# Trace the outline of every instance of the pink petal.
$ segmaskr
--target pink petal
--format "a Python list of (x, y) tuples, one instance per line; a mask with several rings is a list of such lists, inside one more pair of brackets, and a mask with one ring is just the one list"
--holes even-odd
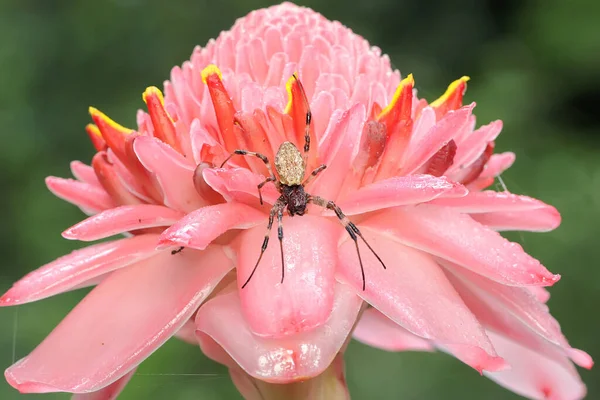
[(506, 170), (511, 167), (514, 162), (516, 158), (515, 154), (512, 152), (505, 152), (503, 153), (493, 154), (490, 158), (481, 174), (481, 178), (495, 177), (499, 175)]
[(433, 351), (434, 347), (431, 342), (411, 333), (394, 322), (374, 308), (368, 308), (363, 314), (353, 332), (354, 339), (373, 347), (379, 348), (388, 351)]
[(96, 185), (100, 187), (100, 183), (93, 168), (79, 161), (72, 161), (70, 165), (71, 171), (73, 175), (77, 180), (94, 185)]
[(441, 197), (447, 197), (452, 198), (465, 196), (468, 192), (464, 186), (450, 181), (445, 177), (434, 177), (430, 175), (410, 175), (412, 176), (393, 177), (365, 186), (345, 197), (337, 203), (346, 215), (360, 214), (380, 209), (425, 202)]
[[(207, 184), (220, 194), (228, 201), (233, 201), (255, 206), (259, 206), (258, 193), (257, 185), (266, 180), (264, 176), (253, 173), (245, 168), (219, 169), (207, 169), (202, 170), (203, 176)], [(263, 201), (268, 204), (274, 204), (280, 195), (273, 184), (270, 183), (263, 186), (262, 191)]]
[(447, 114), (430, 129), (427, 134), (422, 136), (414, 135), (409, 145), (409, 149), (407, 152), (407, 157), (402, 170), (404, 174), (409, 174), (414, 172), (433, 156), (439, 150), (455, 137), (461, 133), (461, 131), (466, 125), (474, 107), (474, 103), (468, 106), (465, 106), (455, 111), (451, 111)]
[(276, 233), (272, 234), (269, 244), (252, 279), (245, 288), (241, 289), (257, 262), (265, 233), (265, 226), (260, 226), (243, 232), (240, 237), (240, 248), (238, 256), (237, 277), (243, 311), (251, 330), (258, 335), (268, 337), (281, 337), (306, 331), (322, 325), (327, 321), (332, 310), (335, 283), (334, 274), (337, 263), (336, 244), (342, 229), (340, 225), (325, 218), (309, 215), (293, 218), (286, 216), (283, 220), (283, 246), (285, 278), (282, 284), (282, 265), (280, 249)]
[(140, 229), (164, 226), (168, 226), (176, 222), (184, 216), (184, 213), (159, 205), (140, 204), (136, 205), (122, 206), (106, 210), (75, 225), (63, 232), (62, 236), (72, 240), (91, 241), (100, 239), (122, 233)]
[(143, 260), (156, 254), (156, 247), (158, 235), (146, 234), (129, 238), (93, 245), (73, 252), (39, 268), (17, 281), (9, 291), (0, 298), (0, 306), (7, 306), (32, 302), (83, 286), (87, 282), (109, 272)]
[(37, 348), (28, 355), (6, 370), (5, 377), (11, 385), (23, 393), (35, 392), (39, 393), (61, 391), (82, 393), (99, 390), (111, 384), (129, 372), (174, 334), (191, 316), (220, 280), (234, 266), (221, 247), (213, 247), (203, 252), (184, 251), (176, 255), (165, 252), (147, 260), (114, 273), (87, 295)]
[(215, 239), (228, 230), (233, 229), (247, 229), (260, 223), (265, 222), (267, 218), (265, 214), (249, 206), (240, 203), (232, 202), (203, 207), (190, 213), (162, 233), (159, 240), (159, 244), (161, 248), (180, 246), (188, 247), (203, 250)]
[(496, 230), (523, 230), (546, 231), (554, 229), (559, 225), (561, 220), (560, 215), (555, 208), (536, 199), (530, 197), (517, 195), (507, 192), (484, 191), (480, 192), (472, 192), (460, 199), (450, 198), (445, 198), (432, 201), (431, 204), (450, 207), (457, 211), (475, 214), (472, 218)]
[(164, 204), (168, 207), (182, 211), (189, 212), (206, 204), (196, 191), (193, 180), (193, 176), (195, 165), (191, 164), (188, 160), (168, 145), (155, 138), (147, 136), (139, 136), (135, 141), (133, 146), (134, 150), (142, 164), (147, 170), (156, 175), (156, 178), (161, 187), (164, 200)]
[(368, 221), (370, 227), (381, 231), (394, 240), (450, 261), (503, 284), (518, 286), (526, 285), (541, 286), (550, 286), (560, 279), (560, 275), (553, 275), (537, 260), (528, 255), (519, 244), (510, 242), (497, 233), (474, 221), (468, 216), (448, 208), (425, 205), (388, 210), (379, 214)]
[(503, 359), (499, 358), (480, 324), (463, 302), (432, 257), (427, 254), (395, 242), (385, 235), (372, 230), (372, 225), (362, 224), (361, 229), (364, 236), (388, 267), (384, 270), (373, 254), (363, 245), (361, 254), (366, 276), (366, 290), (362, 292), (362, 281), (359, 263), (355, 247), (351, 240), (345, 240), (339, 249), (340, 264), (338, 268), (338, 279), (351, 284), (362, 298), (395, 322), (410, 332), (423, 338), (431, 340), (450, 348), (455, 355), (478, 370), (496, 370), (504, 367)]
[(491, 122), (490, 124), (481, 127), (474, 131), (469, 133), (458, 145), (458, 150), (454, 159), (454, 163), (448, 173), (451, 174), (456, 171), (475, 162), (484, 150), (489, 142), (494, 141), (502, 129), (503, 123), (499, 120)]
[(549, 291), (545, 288), (543, 287), (539, 287), (531, 286), (526, 288), (535, 296), (537, 300), (543, 303), (545, 303), (549, 300), (550, 296), (551, 296)]
[(493, 332), (488, 332), (499, 354), (509, 362), (512, 369), (500, 372), (486, 373), (487, 377), (499, 384), (520, 395), (533, 399), (577, 400), (583, 398), (586, 393), (586, 388), (576, 371), (572, 368), (565, 367), (565, 364), (545, 357), (519, 344)]
[(95, 213), (110, 208), (117, 206), (112, 199), (104, 189), (100, 186), (71, 179), (65, 179), (51, 176), (46, 178), (46, 184), (49, 190), (56, 196), (79, 207), (85, 212), (89, 214)]
[(71, 397), (71, 400), (115, 400), (125, 387), (135, 373), (136, 369), (134, 369), (113, 383), (109, 385), (98, 391), (92, 392), (87, 393), (75, 394)]
[[(279, 339), (260, 337), (252, 333), (246, 322), (240, 301), (239, 292), (233, 291), (215, 297), (200, 308), (196, 317), (197, 331), (208, 335), (224, 348), (235, 361), (251, 376), (272, 383), (289, 383), (317, 376), (329, 366), (346, 340), (358, 315), (362, 302), (349, 287), (338, 283), (335, 287), (335, 299), (330, 316), (325, 324), (309, 332), (305, 332)], [(226, 315), (227, 323), (222, 322)]]

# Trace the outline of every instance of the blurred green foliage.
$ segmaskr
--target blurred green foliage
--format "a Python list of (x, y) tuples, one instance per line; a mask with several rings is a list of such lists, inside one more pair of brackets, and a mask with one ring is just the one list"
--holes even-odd
[[(552, 291), (550, 306), (572, 344), (600, 357), (598, 307), (600, 300), (599, 242), (600, 232), (600, 73), (600, 3), (593, 0), (528, 2), (493, 0), (421, 1), (375, 0), (305, 2), (331, 19), (338, 19), (383, 49), (403, 74), (414, 73), (421, 96), (434, 100), (451, 80), (466, 74), (472, 77), (466, 101), (478, 101), (476, 112), (480, 123), (500, 118), (506, 123), (496, 149), (516, 151), (517, 164), (502, 177), (511, 191), (537, 197), (558, 207), (564, 217), (562, 227), (549, 234), (510, 234), (552, 271), (562, 275), (562, 280)], [(147, 85), (161, 85), (172, 66), (187, 60), (195, 44), (202, 45), (251, 10), (272, 4), (264, 1), (138, 0), (87, 1), (3, 0), (0, 4), (0, 174), (1, 250), (0, 291), (6, 291), (13, 281), (33, 269), (79, 246), (60, 237), (60, 231), (83, 218), (76, 208), (51, 196), (42, 181), (46, 175), (69, 176), (69, 160), (90, 161), (93, 151), (82, 128), (88, 121), (87, 106), (93, 104), (126, 125), (134, 125), (135, 110), (142, 106), (141, 93)], [(420, 399), (511, 399), (518, 398), (445, 354), (385, 353), (353, 342), (347, 354), (347, 378), (354, 399), (383, 398)], [(239, 398), (224, 368), (212, 362), (186, 344), (172, 340), (147, 360), (124, 392), (123, 399), (220, 399)], [(17, 308), (0, 309), (0, 366), (4, 368), (33, 349), (85, 293), (79, 291)], [(590, 399), (600, 398), (600, 376), (597, 370), (580, 372), (588, 385)], [(30, 398), (18, 393), (2, 380), (0, 387), (0, 399)], [(47, 394), (41, 398), (66, 399), (65, 394)]]

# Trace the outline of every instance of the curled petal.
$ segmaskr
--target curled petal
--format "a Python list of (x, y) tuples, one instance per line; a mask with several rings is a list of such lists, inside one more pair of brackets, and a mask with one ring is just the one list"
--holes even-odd
[(176, 222), (184, 216), (183, 213), (166, 207), (157, 205), (139, 204), (140, 205), (122, 206), (106, 210), (77, 224), (63, 232), (63, 237), (73, 240), (91, 241), (104, 238), (121, 233), (128, 232), (140, 229), (164, 226), (168, 226)]
[(449, 181), (446, 177), (434, 177), (430, 175), (413, 175), (389, 178), (366, 186), (347, 196), (337, 203), (346, 215), (360, 214), (380, 209), (426, 202), (440, 197), (457, 198), (465, 196), (468, 192), (466, 188), (460, 184)]
[(345, 240), (339, 249), (340, 265), (337, 270), (339, 279), (352, 285), (360, 296), (392, 320), (413, 334), (446, 346), (457, 356), (477, 370), (497, 370), (505, 367), (503, 360), (498, 356), (480, 324), (464, 303), (430, 255), (397, 243), (384, 235), (372, 230), (370, 225), (361, 224), (362, 234), (388, 267), (384, 270), (374, 255), (363, 246), (361, 254), (367, 282), (366, 289), (362, 290), (361, 272), (355, 247), (351, 240)]
[[(228, 201), (233, 201), (255, 206), (258, 205), (258, 185), (265, 180), (265, 177), (253, 173), (245, 168), (233, 168), (231, 169), (204, 169), (202, 172), (205, 182)], [(280, 195), (273, 184), (266, 184), (262, 189), (263, 202), (270, 204), (274, 204)]]
[(115, 241), (93, 245), (73, 252), (39, 268), (17, 281), (9, 291), (0, 298), (0, 306), (7, 306), (26, 303), (38, 300), (80, 287), (89, 286), (85, 283), (109, 272), (154, 256), (158, 235), (146, 234)]
[(550, 286), (559, 280), (561, 276), (551, 274), (540, 262), (527, 254), (519, 244), (511, 242), (465, 215), (448, 208), (425, 205), (421, 205), (410, 208), (387, 210), (362, 223), (385, 232), (387, 236), (394, 240), (450, 261), (500, 283), (516, 286)]
[[(305, 214), (302, 218), (283, 218), (283, 267), (280, 247), (276, 237), (271, 237), (270, 245), (265, 252), (252, 279), (245, 288), (240, 289), (242, 308), (251, 329), (257, 335), (268, 337), (279, 337), (303, 332), (324, 324), (329, 317), (333, 302), (335, 284), (334, 273), (337, 264), (336, 249), (337, 241), (342, 230), (338, 224), (325, 218)], [(258, 260), (265, 232), (265, 227), (257, 227), (241, 233), (237, 270), (238, 283), (240, 287), (247, 281)], [(281, 282), (283, 276), (285, 272), (285, 279)]]
[(362, 315), (353, 333), (353, 337), (359, 341), (371, 346), (388, 351), (433, 351), (434, 347), (431, 342), (411, 333), (378, 311), (374, 308), (368, 308)]
[(74, 394), (71, 398), (71, 400), (116, 400), (119, 395), (133, 376), (135, 373), (136, 369), (134, 369), (113, 383), (103, 388), (98, 391), (86, 393)]
[(584, 398), (587, 389), (574, 368), (568, 368), (570, 364), (566, 358), (561, 362), (548, 358), (494, 332), (487, 332), (501, 356), (505, 358), (511, 367), (509, 370), (497, 372), (486, 372), (485, 375), (497, 383), (520, 395), (533, 399), (578, 400)]
[(162, 233), (159, 240), (159, 244), (161, 248), (167, 247), (180, 246), (188, 247), (203, 250), (215, 239), (220, 235), (230, 229), (247, 229), (267, 220), (265, 214), (253, 208), (240, 203), (230, 202), (210, 206), (206, 206), (190, 213)]
[(71, 179), (65, 179), (51, 176), (46, 178), (46, 184), (49, 190), (56, 196), (81, 208), (86, 213), (91, 214), (117, 206), (113, 200), (101, 186)]
[(171, 147), (152, 137), (141, 136), (135, 139), (133, 146), (135, 152), (143, 166), (149, 171), (154, 174), (161, 188), (165, 205), (178, 210), (189, 212), (206, 204), (198, 194), (195, 188), (193, 177), (195, 167), (185, 158)]
[[(324, 325), (308, 332), (304, 332), (281, 339), (272, 339), (255, 335), (249, 328), (244, 317), (238, 291), (230, 291), (214, 298), (201, 307), (197, 314), (196, 321), (198, 332), (209, 336), (221, 346), (249, 375), (267, 382), (276, 383), (289, 383), (317, 376), (329, 366), (346, 340), (358, 315), (362, 302), (348, 286), (337, 284), (335, 290), (335, 299), (330, 317)], [(222, 323), (224, 314), (228, 316), (227, 323)]]
[(166, 252), (114, 273), (87, 295), (37, 348), (5, 371), (7, 382), (23, 393), (40, 393), (62, 391), (77, 393), (85, 393), (99, 390), (113, 383), (129, 372), (174, 334), (192, 315), (221, 279), (234, 266), (221, 247), (215, 246), (203, 252), (185, 251), (175, 255)]

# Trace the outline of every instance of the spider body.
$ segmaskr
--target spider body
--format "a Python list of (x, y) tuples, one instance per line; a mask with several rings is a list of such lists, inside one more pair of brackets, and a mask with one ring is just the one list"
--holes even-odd
[(252, 156), (259, 158), (264, 162), (270, 176), (258, 185), (260, 204), (263, 204), (261, 189), (266, 183), (273, 182), (281, 195), (270, 210), (267, 228), (259, 257), (250, 275), (242, 286), (242, 290), (249, 283), (257, 268), (268, 245), (271, 229), (276, 216), (278, 224), (278, 235), (281, 257), (281, 283), (283, 283), (285, 275), (285, 268), (283, 252), (283, 213), (286, 209), (290, 216), (299, 215), (305, 215), (308, 202), (333, 211), (344, 227), (355, 244), (360, 265), (364, 291), (366, 286), (365, 275), (358, 243), (359, 237), (374, 255), (385, 269), (385, 264), (365, 239), (356, 225), (349, 221), (342, 211), (334, 202), (306, 193), (305, 186), (321, 172), (327, 168), (325, 164), (318, 167), (306, 178), (306, 161), (310, 146), (310, 125), (312, 116), (304, 90), (298, 78), (295, 73), (293, 77), (298, 83), (307, 112), (306, 115), (304, 156), (292, 142), (287, 141), (281, 144), (275, 156), (275, 167), (278, 177), (274, 175), (268, 158), (262, 154), (245, 150), (235, 150), (221, 165), (221, 169), (229, 159), (235, 155)]

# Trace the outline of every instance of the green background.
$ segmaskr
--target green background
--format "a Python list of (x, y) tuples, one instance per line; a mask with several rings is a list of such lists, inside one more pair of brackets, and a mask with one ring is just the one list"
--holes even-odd
[[(477, 101), (476, 113), (480, 124), (499, 118), (504, 121), (504, 131), (497, 142), (497, 151), (514, 150), (517, 154), (516, 165), (502, 176), (510, 191), (534, 196), (558, 207), (563, 216), (563, 225), (553, 233), (509, 235), (563, 279), (551, 291), (550, 306), (572, 344), (599, 358), (600, 244), (600, 73), (600, 2), (593, 0), (500, 1), (420, 1), (375, 0), (353, 1), (305, 2), (331, 19), (338, 19), (383, 49), (403, 74), (414, 73), (421, 96), (434, 100), (449, 82), (463, 75), (471, 75), (466, 101)], [(42, 181), (46, 175), (69, 176), (69, 160), (78, 159), (89, 163), (93, 150), (82, 127), (88, 122), (87, 106), (93, 104), (124, 125), (133, 126), (143, 89), (150, 85), (161, 86), (172, 66), (187, 60), (195, 44), (202, 45), (251, 10), (272, 3), (256, 1), (145, 1), (141, 0), (85, 1), (1, 0), (0, 5), (0, 225), (0, 292), (8, 289), (12, 282), (31, 270), (79, 246), (60, 237), (60, 232), (83, 217), (76, 208), (51, 196)], [(347, 355), (347, 378), (354, 399), (513, 399), (518, 398), (445, 354), (386, 353), (352, 342)], [(172, 339), (145, 362), (122, 395), (123, 399), (239, 399), (224, 368), (211, 362), (190, 346)], [(85, 294), (82, 290), (24, 306), (0, 309), (0, 365), (2, 369), (29, 352)], [(0, 400), (24, 398), (66, 399), (65, 393), (22, 397), (3, 380), (0, 384)], [(600, 399), (600, 376), (597, 370), (580, 372), (588, 386), (590, 399)]]

